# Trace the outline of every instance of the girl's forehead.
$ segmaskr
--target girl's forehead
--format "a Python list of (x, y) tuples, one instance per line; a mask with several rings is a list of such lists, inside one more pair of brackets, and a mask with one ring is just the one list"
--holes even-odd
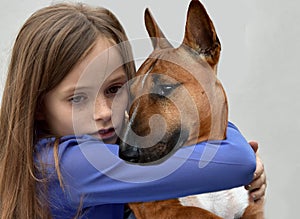
[(110, 40), (103, 38), (99, 38), (96, 44), (92, 50), (87, 54), (87, 56), (74, 66), (74, 67), (67, 75), (57, 87), (63, 92), (67, 90), (73, 90), (80, 87), (86, 87), (94, 89), (98, 89), (102, 87), (103, 83), (109, 78), (119, 77), (116, 73), (118, 69), (123, 68), (124, 64), (118, 45), (114, 45)]
[(92, 74), (100, 71), (104, 73), (109, 73), (115, 69), (117, 66), (117, 68), (124, 65), (122, 57), (120, 52), (119, 45), (116, 44), (112, 42), (112, 40), (103, 37), (98, 39), (96, 44), (92, 50), (89, 53), (79, 64), (80, 66), (81, 64), (81, 70), (83, 74)]
[(124, 62), (119, 49), (118, 45), (106, 44), (106, 46), (105, 47), (101, 47), (92, 52), (91, 60), (88, 60), (88, 63), (86, 63), (85, 67), (82, 71), (80, 79), (80, 82), (84, 83), (89, 82), (87, 83), (92, 83), (96, 82), (103, 81), (107, 78), (119, 68), (124, 66)]
[(70, 82), (74, 84), (75, 82), (79, 86), (95, 86), (95, 84), (99, 84), (107, 78), (114, 72), (125, 64), (121, 55), (120, 51), (119, 46), (112, 43), (111, 40), (104, 38), (99, 38), (96, 44), (92, 50), (88, 53), (86, 57), (76, 64), (69, 74), (67, 75), (63, 81)]

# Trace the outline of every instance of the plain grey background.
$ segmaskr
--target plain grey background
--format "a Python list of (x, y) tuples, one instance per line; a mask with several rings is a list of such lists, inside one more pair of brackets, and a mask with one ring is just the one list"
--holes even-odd
[[(261, 155), (265, 164), (268, 180), (266, 207), (266, 218), (274, 219), (297, 218), (300, 177), (299, 173), (300, 163), (298, 156), (300, 155), (300, 144), (297, 139), (300, 131), (300, 120), (298, 115), (300, 111), (299, 95), (300, 91), (299, 85), (300, 79), (298, 67), (300, 60), (299, 52), (300, 48), (299, 38), (300, 32), (300, 15), (299, 10), (300, 4), (299, 0), (254, 0), (250, 1), (242, 0), (202, 0), (216, 27), (222, 46), (222, 53), (219, 68), (219, 77), (225, 88), (229, 99), (230, 109), (230, 120), (238, 126), (248, 140), (254, 139), (259, 142)], [(174, 1), (170, 0), (122, 0), (85, 0), (84, 2), (94, 5), (107, 7), (115, 13), (125, 28), (130, 40), (147, 39), (147, 34), (144, 27), (143, 18), (144, 8), (149, 7), (164, 33), (171, 41), (180, 43), (183, 37), (184, 26), (189, 0)], [(0, 17), (0, 73), (1, 77), (0, 94), (2, 93), (7, 65), (14, 39), (19, 29), (29, 15), (38, 9), (57, 1), (41, 0), (13, 0), (7, 1), (1, 0)], [(134, 49), (136, 58), (142, 60), (146, 48), (138, 46)]]

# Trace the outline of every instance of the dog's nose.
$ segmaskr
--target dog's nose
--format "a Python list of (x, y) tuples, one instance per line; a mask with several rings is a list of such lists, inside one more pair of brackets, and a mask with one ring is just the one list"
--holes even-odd
[(140, 151), (138, 147), (127, 145), (128, 144), (122, 145), (121, 143), (119, 150), (119, 157), (124, 160), (128, 162), (134, 163), (138, 163), (140, 158)]

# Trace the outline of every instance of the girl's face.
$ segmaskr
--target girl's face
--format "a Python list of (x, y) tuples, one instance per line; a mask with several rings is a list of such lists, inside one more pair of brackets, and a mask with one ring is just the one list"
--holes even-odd
[(71, 72), (52, 90), (46, 96), (44, 102), (44, 107), (42, 115), (42, 119), (46, 121), (48, 127), (53, 134), (61, 136), (73, 134), (79, 135), (84, 134), (88, 134), (103, 140), (106, 143), (115, 143), (124, 123), (125, 117), (125, 113), (128, 101), (128, 94), (126, 86), (127, 79), (120, 53), (117, 47), (112, 47), (112, 43), (108, 40), (104, 38), (100, 38), (96, 45), (84, 59), (77, 63)]

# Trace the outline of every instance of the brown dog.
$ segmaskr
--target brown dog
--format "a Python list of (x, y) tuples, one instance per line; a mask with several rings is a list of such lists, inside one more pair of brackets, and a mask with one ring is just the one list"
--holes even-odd
[[(154, 50), (147, 60), (143, 63), (137, 73), (137, 77), (130, 86), (130, 91), (133, 101), (129, 113), (129, 123), (124, 135), (124, 141), (120, 146), (120, 157), (125, 160), (136, 163), (149, 163), (162, 162), (179, 148), (184, 145), (189, 145), (208, 140), (220, 140), (225, 138), (228, 119), (228, 112), (227, 99), (223, 88), (216, 76), (221, 47), (214, 26), (202, 4), (197, 0), (192, 0), (188, 10), (184, 40), (178, 48), (173, 48), (161, 31), (147, 8), (145, 12), (145, 23), (153, 44)], [(205, 219), (212, 218), (263, 218), (263, 204), (248, 204), (248, 193), (243, 187), (235, 189), (189, 197), (177, 199), (144, 203), (134, 203), (128, 204), (138, 219), (160, 219), (201, 218)], [(212, 202), (208, 199), (221, 200), (213, 203), (214, 208), (220, 209), (212, 213), (206, 202)], [(135, 135), (145, 138), (142, 140), (133, 140)], [(227, 213), (222, 212), (222, 208), (229, 209), (234, 211)]]

